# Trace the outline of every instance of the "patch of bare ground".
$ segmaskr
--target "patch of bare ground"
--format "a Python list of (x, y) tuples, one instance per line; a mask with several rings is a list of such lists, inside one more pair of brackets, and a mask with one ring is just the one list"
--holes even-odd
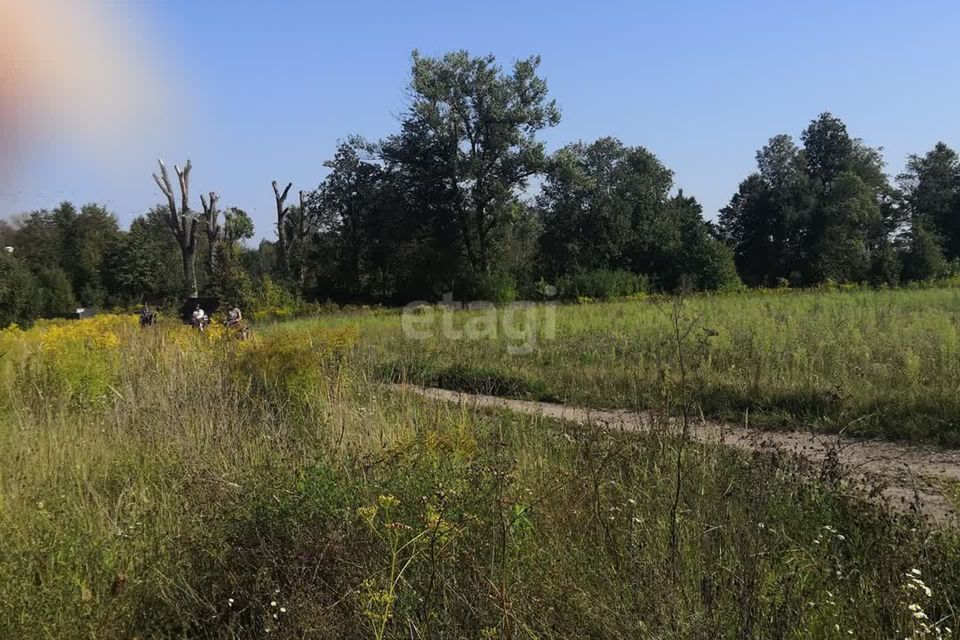
[[(808, 462), (825, 476), (840, 481), (839, 486), (880, 502), (901, 513), (919, 512), (931, 522), (955, 527), (958, 523), (955, 503), (949, 492), (960, 484), (960, 451), (886, 441), (854, 439), (840, 435), (805, 431), (779, 431), (763, 430), (733, 423), (696, 419), (691, 422), (689, 433), (692, 440), (704, 443), (720, 444), (744, 451), (777, 453), (796, 456)], [(478, 408), (502, 408), (521, 413), (585, 424), (594, 424), (617, 430), (649, 431), (657, 424), (652, 413), (620, 410), (597, 410), (561, 404), (522, 400), (406, 385), (393, 385), (398, 389), (410, 391), (429, 399), (459, 403)]]

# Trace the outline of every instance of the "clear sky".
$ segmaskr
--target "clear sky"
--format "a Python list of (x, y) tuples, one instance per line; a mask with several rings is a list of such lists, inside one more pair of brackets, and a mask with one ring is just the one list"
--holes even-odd
[(156, 112), (138, 132), (124, 134), (122, 144), (102, 145), (72, 135), (56, 122), (43, 124), (0, 179), (0, 217), (56, 204), (61, 200), (105, 202), (124, 224), (162, 199), (150, 176), (158, 154), (170, 163), (193, 159), (193, 207), (198, 208), (200, 191), (218, 190), (222, 206), (237, 205), (252, 213), (259, 236), (272, 235), (273, 199), (270, 180), (293, 181), (295, 190), (317, 186), (338, 139), (355, 132), (374, 139), (397, 130), (397, 117), (404, 107), (411, 49), (434, 55), (462, 47), (475, 54), (494, 53), (503, 64), (534, 53), (542, 56), (541, 72), (562, 110), (562, 124), (542, 135), (551, 150), (568, 142), (613, 134), (628, 144), (646, 146), (675, 172), (675, 186), (698, 198), (712, 219), (754, 166), (754, 152), (776, 133), (798, 134), (816, 114), (829, 110), (846, 122), (851, 134), (885, 150), (889, 174), (898, 173), (907, 154), (927, 152), (939, 139), (960, 149), (960, 2), (574, 2), (353, 2), (349, 3), (146, 0), (130, 5), (105, 0), (99, 4), (123, 13), (116, 23), (144, 54), (139, 80), (156, 91), (148, 96)]

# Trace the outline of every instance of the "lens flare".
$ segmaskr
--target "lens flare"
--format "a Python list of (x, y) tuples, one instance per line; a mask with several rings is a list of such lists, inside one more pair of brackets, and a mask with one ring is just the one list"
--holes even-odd
[(135, 25), (139, 22), (121, 7), (96, 0), (0, 0), (0, 162), (10, 162), (17, 154), (45, 138), (71, 138), (82, 144), (106, 150), (121, 145), (149, 123), (161, 89), (158, 74), (148, 73), (142, 35)]

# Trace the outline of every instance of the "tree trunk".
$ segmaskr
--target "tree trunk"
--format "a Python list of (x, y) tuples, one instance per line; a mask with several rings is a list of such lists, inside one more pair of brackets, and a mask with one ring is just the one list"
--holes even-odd
[(188, 293), (190, 297), (194, 298), (198, 297), (198, 292), (195, 269), (195, 248), (181, 246), (183, 266), (184, 278)]
[(299, 191), (300, 217), (298, 223), (298, 231), (297, 235), (300, 255), (299, 256), (299, 272), (298, 277), (300, 294), (304, 294), (307, 269), (307, 264), (305, 252), (305, 247), (308, 229), (307, 218), (307, 212), (305, 196), (305, 191)]
[(488, 247), (486, 227), (486, 209), (484, 205), (477, 205), (476, 224), (478, 263), (474, 266), (480, 274), (485, 275), (489, 272), (488, 255)]
[[(279, 273), (284, 276), (286, 275), (288, 262), (287, 255), (287, 249), (284, 234), (281, 227), (281, 229), (278, 234), (278, 257), (277, 268)], [(283, 215), (278, 215), (278, 227), (282, 222)]]
[(208, 276), (210, 279), (205, 287), (209, 288), (210, 284), (209, 283), (213, 281), (214, 277), (215, 263), (215, 245), (210, 245), (209, 248), (208, 254), (206, 257), (206, 267)]
[(222, 229), (218, 223), (218, 213), (217, 204), (219, 197), (216, 192), (211, 192), (206, 196), (202, 193), (200, 197), (203, 208), (206, 225), (205, 233), (208, 239), (207, 271), (210, 283), (214, 280), (214, 274), (216, 258), (216, 249), (222, 237)]
[(286, 276), (289, 272), (288, 251), (285, 234), (285, 220), (290, 208), (285, 206), (285, 201), (293, 184), (289, 182), (282, 192), (279, 190), (277, 182), (273, 180), (272, 185), (275, 197), (277, 216), (278, 256), (278, 270), (282, 276)]
[(180, 247), (182, 256), (184, 277), (184, 287), (191, 297), (197, 297), (197, 286), (194, 265), (195, 260), (197, 221), (196, 217), (189, 208), (189, 176), (192, 164), (188, 159), (183, 169), (174, 166), (180, 188), (181, 202), (178, 210), (173, 187), (166, 168), (162, 160), (158, 160), (161, 175), (153, 174), (154, 180), (167, 199), (168, 203), (166, 222), (177, 241)]

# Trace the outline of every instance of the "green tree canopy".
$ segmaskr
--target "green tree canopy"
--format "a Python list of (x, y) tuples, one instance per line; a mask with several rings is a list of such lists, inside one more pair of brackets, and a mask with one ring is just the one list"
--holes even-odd
[(436, 141), (441, 153), (442, 171), (433, 178), (449, 181), (460, 239), (470, 265), (476, 273), (487, 273), (495, 257), (496, 243), (509, 221), (518, 192), (526, 186), (529, 178), (543, 168), (545, 160), (544, 144), (535, 137), (538, 132), (559, 122), (560, 113), (554, 101), (548, 99), (547, 83), (536, 74), (540, 61), (536, 56), (516, 61), (509, 73), (503, 71), (492, 56), (474, 57), (464, 50), (428, 58), (414, 51), (411, 85), (411, 106), (404, 119), (410, 126), (421, 129)]

